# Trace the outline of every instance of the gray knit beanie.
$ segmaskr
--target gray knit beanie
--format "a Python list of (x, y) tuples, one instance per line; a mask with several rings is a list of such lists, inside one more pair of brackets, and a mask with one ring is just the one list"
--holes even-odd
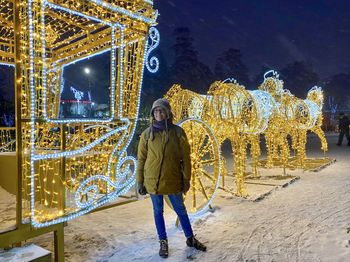
[(153, 103), (151, 111), (151, 117), (154, 117), (154, 109), (158, 107), (159, 107), (165, 111), (167, 118), (169, 118), (171, 114), (171, 107), (168, 100), (161, 98), (159, 99), (158, 99)]

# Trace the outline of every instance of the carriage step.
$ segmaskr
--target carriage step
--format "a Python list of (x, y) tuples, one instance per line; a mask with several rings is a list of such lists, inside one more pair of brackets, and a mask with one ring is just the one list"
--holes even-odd
[(0, 249), (0, 261), (7, 262), (51, 262), (51, 252), (43, 248), (33, 244), (30, 244), (25, 246), (14, 248), (8, 250), (4, 250)]

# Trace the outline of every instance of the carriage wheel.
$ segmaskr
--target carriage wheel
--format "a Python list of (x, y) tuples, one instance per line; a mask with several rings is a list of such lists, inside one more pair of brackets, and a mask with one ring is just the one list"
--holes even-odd
[[(190, 216), (198, 215), (205, 212), (208, 208), (214, 196), (219, 183), (220, 169), (220, 158), (219, 147), (214, 135), (209, 126), (201, 120), (188, 118), (179, 122), (178, 125), (183, 128), (187, 136), (190, 145), (191, 153), (192, 174), (191, 175), (191, 185), (190, 189), (184, 197), (184, 201), (187, 209)], [(170, 201), (166, 198), (167, 203), (171, 206)]]

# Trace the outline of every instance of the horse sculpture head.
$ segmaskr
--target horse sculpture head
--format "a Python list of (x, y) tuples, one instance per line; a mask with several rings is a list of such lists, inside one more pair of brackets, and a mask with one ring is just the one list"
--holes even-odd
[(318, 105), (321, 110), (323, 106), (324, 96), (322, 88), (317, 86), (313, 86), (308, 92), (307, 95), (307, 99), (311, 101), (312, 101)]
[[(283, 92), (283, 87), (284, 83), (283, 80), (279, 79), (279, 76), (277, 72), (273, 70), (270, 70), (264, 74), (264, 80), (262, 84), (257, 88), (260, 90), (262, 90), (267, 92), (271, 94), (274, 98), (279, 99)], [(272, 74), (272, 76), (269, 76), (269, 74)]]

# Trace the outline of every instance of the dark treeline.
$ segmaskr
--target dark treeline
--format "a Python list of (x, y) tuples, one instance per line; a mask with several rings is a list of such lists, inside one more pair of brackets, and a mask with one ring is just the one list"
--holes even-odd
[[(179, 27), (174, 30), (173, 37), (173, 44), (170, 51), (173, 53), (171, 64), (169, 58), (164, 55), (161, 47), (150, 54), (157, 57), (160, 61), (160, 69), (154, 74), (150, 73), (145, 69), (141, 101), (141, 117), (147, 116), (150, 105), (157, 98), (162, 97), (173, 84), (179, 84), (186, 88), (205, 95), (211, 83), (217, 80), (224, 80), (227, 78), (234, 78), (248, 89), (256, 89), (263, 80), (263, 74), (267, 71), (273, 69), (278, 71), (284, 82), (284, 88), (288, 89), (295, 95), (301, 98), (305, 98), (308, 90), (315, 85), (321, 86), (325, 92), (325, 105), (324, 110), (350, 111), (350, 72), (346, 73), (339, 73), (330, 77), (323, 79), (316, 73), (312, 65), (305, 61), (298, 61), (288, 64), (281, 68), (272, 68), (262, 65), (258, 74), (254, 75), (249, 72), (249, 68), (244, 64), (244, 57), (239, 49), (232, 47), (222, 52), (216, 59), (215, 65), (207, 65), (202, 62), (198, 53), (194, 45), (194, 41), (190, 29), (186, 27)], [(4, 124), (4, 116), (14, 115), (14, 88), (8, 88), (13, 86), (13, 68), (1, 66), (0, 69), (0, 113), (1, 125), (8, 124), (9, 117)]]
[[(194, 45), (194, 41), (189, 28), (183, 27), (174, 29), (172, 50), (173, 54), (173, 61), (170, 65), (160, 48), (152, 54), (159, 58), (161, 64), (159, 72), (155, 74), (151, 74), (145, 71), (142, 99), (143, 104), (149, 104), (155, 99), (163, 96), (170, 87), (174, 84), (180, 84), (185, 88), (204, 94), (206, 93), (211, 83), (217, 80), (222, 80), (233, 77), (248, 89), (256, 89), (263, 80), (263, 74), (267, 71), (272, 69), (277, 70), (281, 78), (284, 82), (284, 88), (288, 89), (295, 95), (301, 98), (305, 98), (308, 90), (316, 85), (321, 86), (324, 90), (326, 98), (324, 110), (331, 110), (336, 105), (338, 110), (350, 110), (350, 73), (340, 73), (324, 79), (319, 76), (311, 64), (305, 61), (298, 61), (288, 64), (281, 68), (272, 68), (262, 65), (261, 69), (257, 75), (252, 75), (249, 71), (248, 67), (244, 64), (244, 58), (240, 50), (233, 47), (223, 51), (217, 58), (215, 65), (206, 65), (200, 60), (200, 56), (196, 50)], [(332, 98), (332, 105), (327, 101)]]

